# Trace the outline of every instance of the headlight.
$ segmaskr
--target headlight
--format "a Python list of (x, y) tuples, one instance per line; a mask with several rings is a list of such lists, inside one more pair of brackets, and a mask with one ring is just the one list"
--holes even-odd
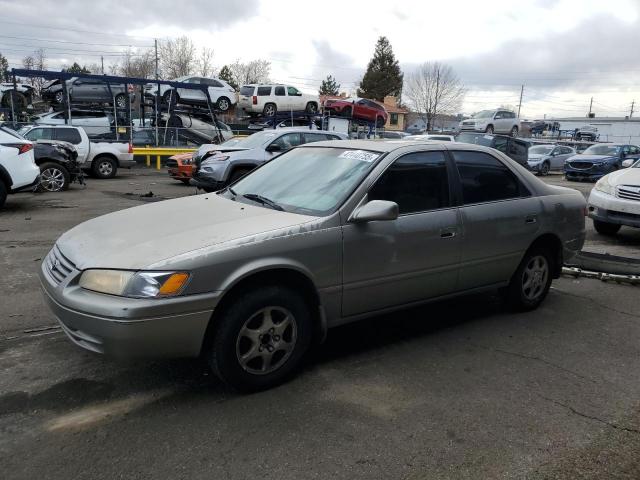
[(597, 181), (594, 188), (599, 191), (610, 195), (613, 195), (613, 191), (614, 187), (610, 184), (607, 177), (606, 176)]
[(121, 270), (107, 270), (94, 269), (84, 271), (80, 279), (79, 285), (85, 289), (113, 295), (137, 298), (152, 298), (174, 296), (182, 292), (191, 276), (185, 272), (167, 272), (143, 271), (137, 272)]

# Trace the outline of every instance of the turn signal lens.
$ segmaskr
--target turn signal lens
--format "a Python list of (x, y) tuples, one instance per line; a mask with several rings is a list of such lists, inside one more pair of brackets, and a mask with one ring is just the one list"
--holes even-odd
[(189, 278), (189, 275), (186, 273), (175, 273), (168, 278), (164, 283), (160, 289), (159, 292), (160, 295), (173, 295), (181, 291), (184, 286)]

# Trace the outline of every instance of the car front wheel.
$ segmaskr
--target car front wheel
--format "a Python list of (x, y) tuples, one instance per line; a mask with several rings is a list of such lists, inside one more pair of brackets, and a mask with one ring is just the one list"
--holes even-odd
[(550, 170), (550, 166), (548, 162), (544, 162), (541, 167), (540, 170), (540, 174), (544, 176), (548, 175), (548, 174)]
[(486, 133), (489, 134), (493, 134), (494, 132), (494, 127), (492, 125), (488, 125), (485, 130)]
[(271, 285), (249, 290), (238, 296), (213, 320), (215, 328), (208, 357), (211, 368), (220, 379), (237, 390), (247, 392), (263, 390), (277, 385), (287, 379), (299, 364), (311, 341), (311, 316), (309, 307), (301, 295), (286, 286)]
[(621, 228), (621, 224), (614, 224), (593, 219), (594, 229), (600, 234), (605, 235), (615, 235)]
[(552, 282), (553, 262), (553, 258), (551, 254), (547, 249), (541, 248), (532, 248), (525, 255), (518, 268), (512, 278), (505, 292), (508, 303), (515, 309), (523, 311), (532, 310), (538, 307), (546, 297)]
[(70, 175), (68, 170), (62, 166), (52, 162), (47, 162), (40, 166), (41, 173), (39, 187), (44, 190), (51, 192), (55, 192), (67, 190), (69, 188), (70, 180)]
[(518, 133), (519, 130), (517, 126), (513, 126), (510, 133), (512, 137), (517, 137)]

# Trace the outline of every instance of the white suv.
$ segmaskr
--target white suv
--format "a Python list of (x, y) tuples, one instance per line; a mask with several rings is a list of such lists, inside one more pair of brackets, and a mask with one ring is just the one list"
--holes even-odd
[(319, 105), (319, 97), (316, 95), (311, 95), (305, 94), (293, 86), (277, 84), (251, 84), (242, 86), (240, 90), (238, 105), (241, 109), (249, 114), (262, 114), (266, 116), (273, 116), (279, 111), (304, 111), (311, 114), (317, 113)]
[[(226, 82), (218, 78), (208, 78), (192, 76), (186, 76), (177, 78), (172, 81), (198, 85), (206, 85), (211, 101), (219, 111), (225, 112), (232, 108), (236, 103), (236, 91)], [(170, 85), (160, 84), (160, 95), (163, 102), (168, 103), (206, 104), (206, 96), (203, 90), (199, 89), (179, 88), (175, 91)], [(147, 83), (144, 88), (144, 96), (153, 98), (157, 95), (158, 85), (153, 83)]]
[(8, 194), (28, 189), (37, 185), (40, 171), (35, 162), (34, 155), (33, 146), (31, 142), (24, 139), (10, 130), (0, 127), (0, 208), (4, 204)]
[(514, 112), (507, 110), (500, 109), (496, 110), (484, 110), (474, 114), (472, 118), (462, 121), (459, 125), (461, 131), (468, 131), (485, 132), (489, 134), (497, 133), (508, 134), (514, 137), (517, 136), (520, 129), (520, 121)]

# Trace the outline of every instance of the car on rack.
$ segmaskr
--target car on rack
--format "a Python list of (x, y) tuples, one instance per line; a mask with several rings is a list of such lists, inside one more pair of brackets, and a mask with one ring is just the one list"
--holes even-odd
[(640, 228), (640, 160), (627, 159), (623, 161), (624, 169), (616, 171), (606, 175), (597, 181), (589, 196), (588, 203), (588, 215), (593, 221), (594, 227), (597, 232), (604, 235), (613, 235), (619, 231), (622, 226), (627, 226)]
[(383, 127), (386, 123), (388, 118), (388, 114), (384, 106), (372, 100), (354, 97), (356, 98), (347, 98), (329, 99), (325, 100), (323, 107), (325, 112), (329, 112), (336, 115), (374, 123), (379, 128)]
[[(112, 131), (113, 120), (113, 116), (109, 113), (103, 111), (93, 110), (72, 109), (68, 124), (75, 126), (82, 127), (89, 136), (108, 134)], [(35, 116), (31, 119), (35, 124), (50, 125), (67, 125), (65, 118), (65, 113), (62, 111), (55, 111), (40, 114)]]
[(346, 134), (295, 127), (286, 127), (278, 129), (263, 130), (230, 145), (226, 142), (220, 145), (202, 145), (194, 155), (195, 170), (190, 184), (209, 192), (218, 190), (246, 175), (250, 171), (286, 151), (292, 148), (303, 144), (322, 141), (346, 139)]
[(0, 126), (0, 208), (4, 205), (8, 194), (16, 193), (21, 191), (32, 190), (36, 187), (39, 182), (39, 177), (40, 171), (35, 162), (33, 144), (32, 142), (25, 139), (14, 131)]
[(537, 174), (546, 175), (551, 171), (563, 171), (565, 161), (569, 158), (577, 154), (575, 149), (569, 146), (550, 144), (533, 144), (528, 151), (528, 163), (529, 169)]
[(216, 375), (239, 391), (254, 391), (272, 387), (291, 377), (312, 345), (323, 341), (329, 328), (440, 299), (499, 290), (512, 309), (531, 310), (542, 304), (564, 263), (581, 250), (585, 235), (585, 198), (577, 190), (547, 185), (498, 151), (473, 144), (361, 141), (312, 142), (287, 151), (217, 193), (190, 196), (122, 210), (84, 222), (61, 235), (38, 269), (45, 300), (70, 340), (86, 350), (118, 357), (201, 357), (207, 359)]
[(636, 159), (640, 158), (640, 147), (633, 145), (621, 143), (603, 143), (592, 145), (581, 153), (570, 157), (565, 161), (564, 168), (565, 176), (567, 180), (576, 181), (595, 181), (612, 172), (621, 169), (623, 160), (628, 159)]
[(532, 144), (529, 140), (502, 135), (495, 135), (479, 133), (461, 132), (454, 137), (456, 142), (475, 144), (493, 148), (503, 153), (524, 167), (528, 169), (528, 151)]
[(82, 127), (68, 126), (26, 125), (19, 130), (19, 134), (31, 141), (52, 141), (67, 142), (75, 147), (78, 154), (77, 160), (81, 168), (96, 177), (101, 179), (112, 178), (116, 176), (118, 168), (130, 168), (135, 166), (132, 144), (127, 141), (110, 140), (96, 141), (91, 141)]
[[(166, 84), (160, 84), (159, 91), (160, 97), (163, 103), (167, 104), (175, 104), (179, 103), (183, 104), (202, 105), (207, 105), (207, 96), (204, 89), (208, 92), (210, 100), (217, 110), (224, 112), (232, 109), (237, 104), (237, 95), (235, 89), (225, 81), (219, 78), (210, 78), (194, 76), (182, 76), (170, 81), (191, 84), (200, 88), (175, 88)], [(153, 101), (158, 94), (158, 84), (152, 83), (147, 83), (144, 87), (144, 97)]]
[(513, 137), (517, 136), (521, 129), (520, 121), (517, 117), (516, 113), (505, 109), (499, 109), (495, 110), (485, 110), (478, 112), (471, 117), (460, 122), (459, 127), (461, 132), (469, 131), (478, 132), (485, 132), (489, 134), (498, 133), (507, 134)]
[(18, 83), (16, 85), (14, 90), (13, 82), (0, 83), (0, 107), (11, 108), (12, 98), (13, 95), (14, 108), (25, 108), (32, 103), (35, 90), (31, 85)]
[(305, 112), (312, 115), (318, 114), (319, 108), (319, 99), (318, 95), (313, 95), (305, 94), (295, 87), (290, 85), (274, 84), (250, 84), (240, 87), (238, 105), (241, 110), (251, 116), (261, 114), (268, 118), (276, 115), (278, 111), (288, 111)]
[(451, 135), (435, 134), (418, 134), (416, 135), (411, 135), (404, 137), (405, 140), (420, 141), (432, 141), (451, 142), (456, 142), (455, 136)]
[[(122, 109), (127, 107), (129, 103), (135, 101), (135, 93), (132, 85), (116, 84), (93, 78), (74, 77), (66, 81), (70, 102), (75, 103), (108, 103)], [(62, 104), (64, 100), (64, 92), (60, 80), (52, 80), (44, 84), (41, 93), (42, 99), (56, 105)]]

